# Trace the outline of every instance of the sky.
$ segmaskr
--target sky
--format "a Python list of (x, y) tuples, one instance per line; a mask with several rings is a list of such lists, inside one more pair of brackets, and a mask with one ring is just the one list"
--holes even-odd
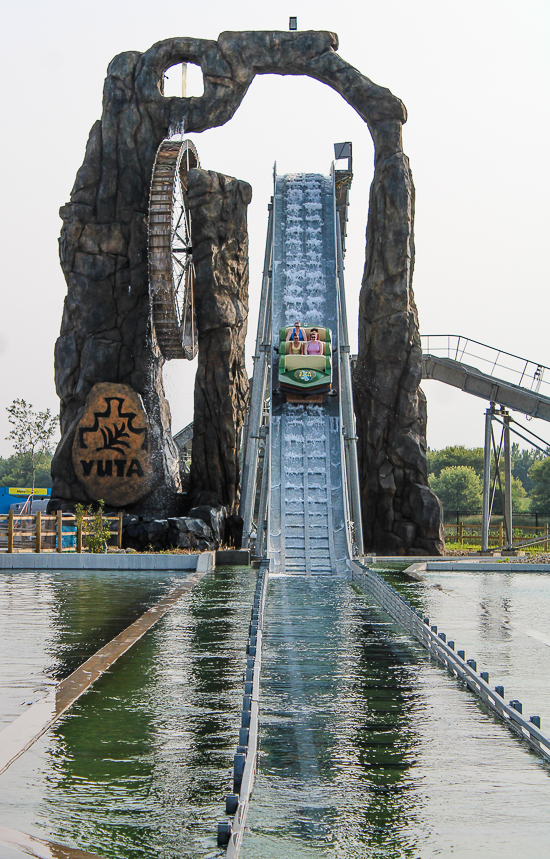
[[(422, 334), (460, 334), (550, 367), (548, 300), (549, 275), (550, 185), (548, 162), (549, 114), (548, 106), (550, 5), (542, 0), (479, 0), (453, 4), (432, 0), (388, 0), (384, 3), (290, 0), (290, 4), (210, 0), (153, 4), (139, 0), (57, 0), (8, 4), (0, 6), (2, 87), (0, 240), (2, 292), (0, 323), (0, 456), (11, 454), (5, 408), (18, 396), (40, 409), (59, 410), (53, 379), (53, 348), (58, 335), (66, 286), (58, 261), (59, 209), (68, 199), (91, 126), (100, 115), (103, 82), (111, 57), (126, 50), (144, 51), (161, 39), (182, 35), (214, 39), (225, 30), (287, 30), (289, 15), (297, 16), (299, 29), (331, 30), (339, 34), (339, 54), (376, 83), (388, 87), (405, 102), (409, 117), (404, 129), (404, 149), (410, 160), (416, 191), (416, 260), (413, 284)], [(354, 156), (345, 275), (351, 344), (356, 348), (358, 299), (364, 262), (369, 187), (373, 171), (373, 148), (368, 128), (332, 89), (305, 77), (257, 76), (235, 117), (224, 127), (192, 135), (203, 166), (250, 182), (254, 194), (249, 210), (250, 255), (250, 311), (247, 355), (253, 351), (274, 162), (278, 172), (329, 172), (335, 142), (352, 140)], [(452, 444), (482, 446), (485, 402), (437, 382), (422, 383), (428, 399), (428, 443), (432, 449)], [(164, 376), (175, 432), (192, 420), (192, 389), (196, 362), (173, 361), (166, 365)], [(528, 427), (550, 441), (550, 426), (534, 419)], [(178, 94), (179, 71), (168, 72), (167, 94)], [(201, 70), (190, 76), (190, 95), (201, 93)]]

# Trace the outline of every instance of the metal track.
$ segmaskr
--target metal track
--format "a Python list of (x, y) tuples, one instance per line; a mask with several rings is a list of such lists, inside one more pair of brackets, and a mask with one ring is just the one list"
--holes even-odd
[(342, 373), (338, 369), (342, 342), (339, 286), (337, 262), (337, 230), (333, 178), (314, 174), (293, 174), (276, 178), (274, 201), (272, 308), (271, 343), (278, 345), (280, 328), (298, 319), (303, 323), (321, 325), (332, 329), (334, 396), (325, 396), (321, 404), (294, 404), (284, 402), (278, 391), (278, 354), (272, 349), (272, 392), (270, 418), (270, 477), (267, 550), (273, 570), (298, 575), (328, 575), (344, 571), (351, 554), (351, 514), (348, 500), (341, 400)]

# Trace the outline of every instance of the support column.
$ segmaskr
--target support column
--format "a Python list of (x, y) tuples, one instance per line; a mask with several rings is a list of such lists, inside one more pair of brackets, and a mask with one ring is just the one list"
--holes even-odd
[[(271, 270), (273, 227), (273, 203), (270, 203), (262, 286), (253, 373), (247, 429), (247, 433), (244, 440), (244, 449), (240, 511), (243, 521), (243, 533), (242, 544), (243, 548), (248, 548), (252, 526), (256, 492), (260, 434), (263, 420), (263, 412), (267, 389), (269, 358), (271, 354), (270, 332), (271, 326)], [(258, 533), (257, 541), (261, 538)]]
[(482, 552), (488, 552), (488, 544), (490, 517), (490, 480), (492, 425), (492, 419), (494, 411), (494, 405), (493, 404), (486, 410), (485, 425), (484, 460), (483, 485), (482, 524), (481, 549)]
[(511, 454), (510, 431), (510, 416), (508, 412), (503, 413), (504, 429), (504, 459), (505, 481), (505, 508), (504, 512), (507, 537), (507, 548), (511, 547), (513, 540), (513, 523), (512, 519), (513, 515), (512, 502), (512, 469)]
[(264, 453), (262, 479), (257, 526), (257, 532), (255, 553), (256, 557), (264, 557), (266, 546), (265, 532), (267, 520), (267, 506), (269, 486), (270, 454), (269, 428), (265, 428), (267, 429), (264, 447)]

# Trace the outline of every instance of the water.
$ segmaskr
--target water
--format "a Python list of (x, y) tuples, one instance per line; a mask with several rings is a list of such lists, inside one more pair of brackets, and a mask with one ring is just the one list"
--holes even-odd
[(391, 583), (422, 609), (447, 637), (455, 640), (455, 649), (465, 649), (466, 658), (476, 658), (478, 671), (488, 670), (492, 686), (503, 685), (505, 689), (505, 700), (518, 699), (523, 703), (523, 715), (540, 714), (542, 731), (550, 737), (550, 691), (547, 667), (550, 660), (550, 575), (540, 572), (484, 572), (474, 570), (423, 573), (424, 582), (406, 584), (402, 577), (393, 575)]
[[(230, 772), (240, 721), (246, 636), (255, 577), (249, 568), (226, 568), (207, 576), (93, 686), (62, 719), (0, 778), (0, 823), (33, 835), (119, 859), (217, 856), (216, 823), (223, 815), (225, 794), (231, 790)], [(22, 607), (14, 613), (10, 651), (22, 671), (33, 670), (33, 682), (26, 681), (27, 690), (47, 685), (67, 671), (78, 651), (80, 661), (130, 622), (179, 579), (165, 574), (159, 577), (98, 575), (57, 574), (38, 583), (35, 574), (21, 574), (17, 582), (9, 582), (8, 602), (17, 603), (18, 592)], [(7, 710), (13, 712), (13, 683), (7, 683)]]
[[(437, 857), (547, 856), (550, 837), (549, 769), (393, 623), (345, 579), (276, 576), (269, 583), (262, 674), (260, 766), (242, 852), (244, 859), (411, 859)], [(231, 790), (231, 770), (240, 721), (246, 638), (256, 571), (229, 567), (209, 574), (91, 688), (71, 710), (0, 778), (0, 823), (33, 835), (100, 854), (108, 859), (212, 859), (223, 854), (215, 844), (216, 822), (224, 816), (224, 795)], [(0, 714), (6, 723), (136, 618), (182, 578), (173, 574), (47, 573), (26, 572), (0, 575), (0, 604), (3, 627), (0, 660)], [(530, 669), (529, 686), (539, 699), (545, 676), (546, 580), (542, 576), (481, 580), (480, 574), (453, 573), (437, 588), (389, 574), (389, 579), (476, 655), (493, 661), (511, 674)], [(20, 851), (0, 848), (1, 859), (24, 856)], [(504, 661), (510, 639), (518, 644)]]
[(158, 573), (85, 571), (34, 571), (0, 572), (0, 729), (22, 713), (27, 706), (43, 697), (50, 688), (65, 678), (89, 657), (135, 620), (164, 594), (177, 579), (167, 572)]
[(323, 580), (279, 577), (270, 581), (262, 668), (261, 737), (260, 770), (248, 819), (249, 829), (242, 854), (245, 859), (351, 857), (386, 859), (446, 856), (475, 857), (510, 856), (547, 857), (550, 834), (550, 773), (543, 763), (479, 706), (475, 698), (461, 687), (351, 585), (342, 579)]

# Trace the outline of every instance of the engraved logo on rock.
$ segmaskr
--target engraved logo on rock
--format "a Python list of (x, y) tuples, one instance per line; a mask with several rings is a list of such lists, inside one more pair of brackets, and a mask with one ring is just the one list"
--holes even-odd
[(107, 504), (122, 505), (132, 503), (150, 491), (152, 474), (149, 447), (149, 427), (140, 396), (130, 386), (107, 383), (100, 383), (94, 386), (87, 399), (85, 410), (76, 430), (72, 453), (73, 463), (78, 479), (84, 486), (89, 496), (96, 500), (103, 499)]

